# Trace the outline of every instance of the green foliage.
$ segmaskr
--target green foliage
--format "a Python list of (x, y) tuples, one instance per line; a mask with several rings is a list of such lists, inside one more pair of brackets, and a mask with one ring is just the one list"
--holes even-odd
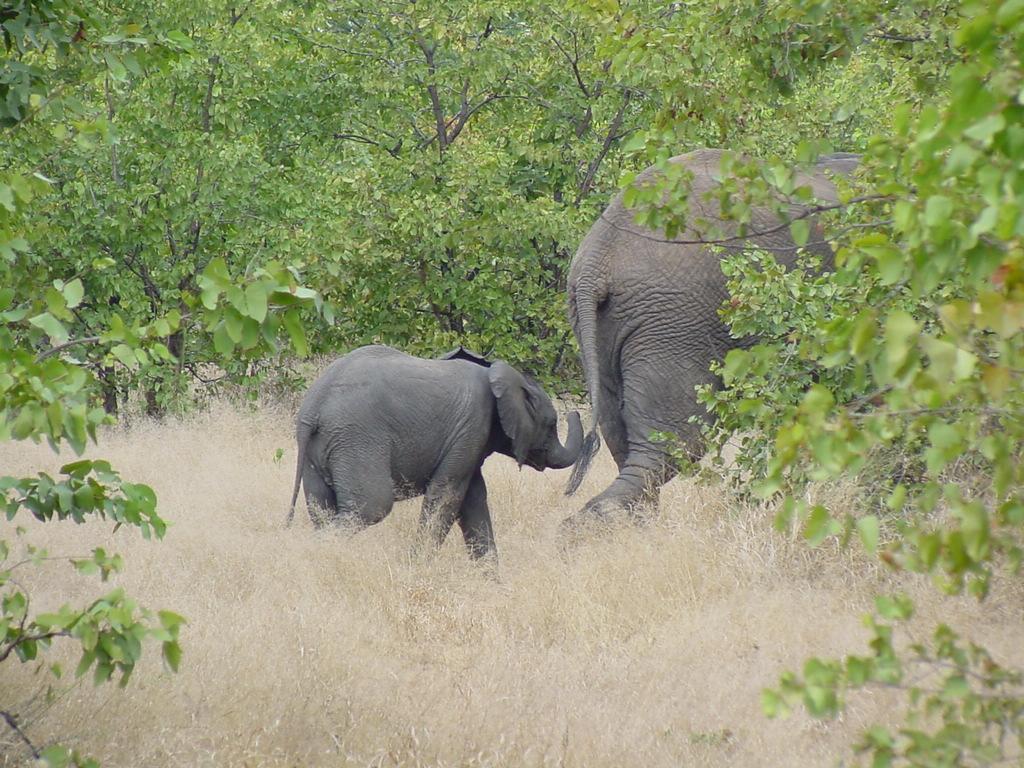
[[(20, 266), (40, 272), (79, 276), (85, 287), (81, 303), (64, 323), (71, 338), (90, 338), (119, 330), (148, 339), (144, 349), (129, 349), (124, 345), (79, 348), (75, 353), (102, 379), (108, 410), (131, 389), (142, 388), (152, 415), (188, 398), (188, 379), (210, 364), (225, 365), (225, 355), (238, 347), (244, 354), (228, 358), (226, 373), (236, 378), (247, 370), (247, 361), (279, 352), (276, 338), (283, 335), (304, 351), (305, 335), (297, 331), (296, 313), (324, 310), (311, 293), (299, 293), (298, 254), (323, 247), (320, 197), (298, 194), (299, 185), (310, 181), (287, 167), (276, 148), (288, 138), (272, 128), (272, 116), (261, 102), (276, 58), (260, 59), (268, 44), (257, 23), (245, 23), (227, 6), (196, 15), (187, 3), (146, 4), (146, 15), (158, 30), (187, 25), (191, 32), (154, 33), (160, 47), (132, 37), (140, 51), (131, 58), (108, 55), (112, 46), (124, 45), (123, 34), (103, 35), (102, 68), (64, 86), (70, 95), (49, 111), (53, 121), (21, 128), (14, 136), (16, 155), (54, 183), (26, 225), (36, 233), (33, 252)], [(232, 291), (223, 304), (199, 301), (203, 276), (223, 281), (229, 273), (249, 295), (239, 299)], [(116, 11), (101, 6), (111, 24)], [(182, 56), (155, 55), (166, 48)], [(263, 309), (264, 298), (269, 299), (269, 321)]]
[[(0, 167), (0, 335), (0, 440), (46, 439), (56, 449), (65, 443), (80, 455), (100, 425), (113, 421), (98, 401), (100, 378), (108, 386), (115, 367), (143, 381), (161, 380), (161, 371), (185, 364), (185, 333), (193, 347), (214, 350), (207, 360), (233, 361), (276, 353), (283, 337), (302, 355), (307, 349), (302, 313), (332, 318), (318, 293), (303, 286), (297, 266), (257, 257), (262, 246), (249, 240), (222, 241), (248, 260), (232, 269), (222, 258), (196, 253), (202, 220), (190, 218), (191, 251), (172, 264), (173, 294), (162, 295), (144, 236), (148, 203), (163, 194), (152, 186), (131, 205), (117, 193), (131, 173), (145, 168), (141, 158), (127, 166), (113, 119), (115, 94), (132, 92), (193, 61), (194, 42), (182, 33), (146, 30), (120, 18), (122, 6), (27, 0), (0, 10), (7, 57), (0, 64), (0, 121), (5, 150)], [(87, 556), (51, 555), (31, 543), (31, 529), (16, 527), (17, 542), (0, 538), (0, 665), (12, 658), (43, 665), (43, 655), (55, 638), (68, 638), (82, 649), (75, 677), (91, 672), (96, 685), (115, 678), (126, 685), (148, 639), (160, 643), (166, 668), (176, 672), (182, 657), (178, 633), (185, 620), (173, 611), (145, 609), (117, 587), (84, 606), (63, 605), (54, 612), (38, 613), (31, 608), (31, 570), (50, 560), (65, 561), (81, 574), (98, 574), (103, 582), (122, 569), (122, 558), (99, 547)], [(144, 537), (162, 538), (167, 526), (156, 510), (156, 496), (148, 486), (127, 482), (104, 460), (80, 460), (62, 466), (59, 480), (43, 472), (28, 478), (0, 477), (0, 503), (9, 522), (25, 511), (43, 523), (106, 521), (138, 528)], [(2, 718), (36, 759), (47, 765), (96, 765), (93, 761), (57, 744), (37, 750), (14, 713), (0, 712)], [(97, 188), (85, 172), (100, 156), (110, 163), (112, 187)], [(174, 244), (174, 222), (167, 208), (156, 205), (159, 217), (147, 220)], [(210, 74), (200, 131), (211, 134), (210, 104), (213, 82)], [(96, 211), (97, 192), (119, 212), (109, 218)], [(197, 203), (200, 196), (167, 194), (181, 207)], [(141, 294), (122, 278), (125, 269), (141, 280)], [(82, 237), (95, 230), (105, 233), (102, 241)], [(204, 158), (200, 155), (196, 183), (204, 177)], [(48, 671), (58, 679), (64, 672), (53, 663)], [(102, 92), (103, 102), (89, 100)]]
[(167, 526), (155, 511), (156, 496), (148, 486), (122, 482), (119, 476), (106, 461), (81, 460), (63, 466), (60, 471), (68, 478), (58, 483), (45, 473), (40, 473), (36, 478), (18, 479), (10, 477), (0, 477), (0, 491), (3, 495), (6, 516), (9, 521), (14, 519), (20, 509), (24, 508), (40, 521), (72, 519), (75, 523), (82, 523), (91, 515), (138, 527), (145, 539), (152, 534), (161, 539)]
[(326, 144), (339, 171), (331, 182), (346, 221), (329, 248), (310, 257), (311, 272), (339, 311), (339, 325), (325, 336), (334, 348), (370, 342), (394, 343), (419, 353), (441, 352), (457, 343), (515, 361), (546, 379), (563, 378), (571, 339), (561, 298), (570, 254), (603, 201), (594, 190), (607, 191), (617, 172), (619, 140), (640, 124), (645, 96), (632, 91), (609, 73), (585, 20), (573, 8), (559, 9), (543, 3), (457, 1), (379, 7), (356, 2), (337, 3), (308, 25), (290, 29), (312, 65), (311, 75), (325, 85), (317, 88), (317, 99), (347, 105), (342, 115), (331, 109), (315, 113), (312, 128)]
[[(108, 411), (131, 390), (143, 389), (151, 414), (188, 400), (191, 381), (207, 381), (211, 363), (222, 369), (214, 379), (254, 386), (281, 358), (254, 342), (253, 325), (228, 313), (213, 334), (189, 301), (211, 261), (222, 259), (227, 274), (248, 276), (275, 263), (299, 269), (325, 296), (326, 322), (295, 333), (297, 312), (283, 312), (282, 329), (300, 348), (333, 353), (368, 342), (396, 343), (416, 353), (436, 353), (459, 343), (512, 360), (550, 381), (572, 370), (571, 338), (560, 296), (569, 259), (588, 222), (596, 215), (621, 167), (620, 141), (646, 124), (654, 98), (611, 72), (604, 41), (586, 8), (467, 0), (378, 7), (350, 1), (296, 11), (273, 2), (213, 3), (198, 13), (192, 4), (167, 0), (144, 6), (152, 30), (135, 28), (102, 3), (89, 18), (121, 24), (117, 35), (89, 33), (77, 42), (95, 65), (79, 78), (61, 78), (66, 97), (43, 110), (54, 119), (18, 129), (12, 148), (21, 176), (54, 181), (26, 225), (33, 233), (35, 271), (81, 278), (85, 292), (73, 318), (61, 321), (71, 338), (98, 337), (118, 316), (126, 327), (145, 329), (164, 318), (171, 326), (139, 362), (89, 346), (75, 352), (102, 380)], [(223, 355), (231, 344), (247, 352), (226, 362)], [(75, 37), (78, 15), (67, 18), (66, 38)], [(25, 237), (5, 247), (26, 252)]]
[[(923, 8), (912, 4), (895, 11), (871, 2), (847, 4), (841, 14), (817, 2), (783, 4), (749, 22), (757, 40), (800, 41), (799, 55), (779, 59), (776, 45), (750, 47), (746, 66), (735, 70), (760, 95), (772, 86), (785, 96), (817, 78), (831, 52), (850, 62), (881, 59), (894, 49), (905, 60), (896, 70), (911, 77), (917, 97), (891, 110), (891, 122), (861, 137), (864, 157), (856, 179), (840, 185), (840, 204), (825, 221), (837, 246), (835, 273), (823, 274), (816, 263), (785, 273), (765, 254), (724, 260), (732, 300), (722, 310), (735, 335), (752, 343), (729, 354), (719, 369), (727, 389), (701, 393), (719, 420), (707, 433), (714, 445), (740, 433), (740, 474), (761, 478), (753, 489), (762, 496), (785, 495), (776, 524), (799, 527), (810, 544), (855, 536), (892, 569), (928, 573), (942, 590), (985, 598), (998, 578), (1019, 578), (1024, 550), (1024, 472), (1020, 446), (1024, 431), (1024, 255), (1021, 207), (1024, 202), (1024, 110), (1021, 101), (1024, 12), (1012, 1)], [(789, 674), (764, 698), (765, 710), (776, 715), (798, 700), (815, 716), (835, 716), (852, 689), (875, 685), (907, 689), (909, 714), (906, 724), (874, 726), (858, 747), (877, 765), (984, 764), (1010, 760), (1024, 742), (1024, 692), (1019, 671), (1004, 669), (981, 648), (944, 627), (907, 651), (893, 641), (894, 623), (909, 618), (914, 607), (906, 598), (879, 599), (869, 654), (840, 661), (809, 660), (800, 676)], [(723, 165), (723, 211), (740, 222), (779, 192), (807, 201), (777, 160), (741, 162), (733, 155)], [(865, 508), (841, 515), (807, 502), (799, 490), (807, 481), (858, 475), (870, 485)], [(634, 195), (642, 221), (676, 231), (687, 211), (686, 199), (659, 206), (661, 195), (685, 189), (685, 179), (672, 178)], [(809, 160), (822, 146), (797, 147), (797, 160)], [(793, 221), (791, 233), (800, 242), (808, 230)]]
[(856, 746), (857, 751), (871, 756), (872, 765), (980, 765), (1004, 763), (1020, 739), (1020, 724), (1024, 718), (1024, 698), (1021, 694), (1024, 677), (1019, 671), (1000, 666), (983, 647), (963, 639), (947, 625), (939, 624), (928, 643), (911, 643), (905, 651), (897, 643), (898, 622), (909, 617), (913, 607), (907, 597), (878, 598), (877, 609), (883, 620), (869, 618), (871, 652), (864, 656), (851, 655), (840, 661), (808, 660), (801, 675), (785, 673), (777, 690), (765, 690), (761, 704), (770, 716), (784, 715), (798, 702), (818, 717), (839, 715), (849, 691), (872, 685), (905, 691), (908, 705), (905, 724), (895, 733), (879, 724), (866, 731)]

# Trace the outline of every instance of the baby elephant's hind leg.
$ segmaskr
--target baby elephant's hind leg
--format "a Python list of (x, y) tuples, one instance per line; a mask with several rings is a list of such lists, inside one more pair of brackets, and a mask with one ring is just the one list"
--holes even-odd
[(332, 470), (332, 476), (336, 498), (336, 523), (357, 530), (377, 523), (384, 519), (391, 511), (394, 501), (394, 487), (386, 463), (380, 462), (373, 467), (360, 466), (356, 468), (337, 467)]
[(302, 482), (308, 511), (311, 519), (315, 526), (320, 527), (333, 515), (336, 508), (336, 498), (334, 492), (311, 463), (307, 463), (303, 469)]

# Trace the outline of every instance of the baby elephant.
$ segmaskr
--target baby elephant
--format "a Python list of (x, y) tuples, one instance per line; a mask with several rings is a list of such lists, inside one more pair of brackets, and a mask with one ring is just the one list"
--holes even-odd
[(538, 470), (571, 467), (580, 453), (583, 437), (579, 414), (570, 413), (567, 444), (558, 441), (556, 412), (541, 386), (502, 361), (491, 362), (460, 348), (439, 359), (421, 359), (384, 346), (367, 346), (354, 351), (332, 363), (311, 387), (300, 408), (297, 425), (298, 461), (288, 521), (290, 525), (301, 481), (312, 519), (319, 524), (314, 507), (321, 507), (332, 521), (360, 528), (377, 523), (389, 514), (394, 501), (425, 494), (419, 529), (437, 546), (443, 541), (455, 520), (459, 521), (471, 557), (497, 554), (481, 467), (487, 456), (496, 451)]

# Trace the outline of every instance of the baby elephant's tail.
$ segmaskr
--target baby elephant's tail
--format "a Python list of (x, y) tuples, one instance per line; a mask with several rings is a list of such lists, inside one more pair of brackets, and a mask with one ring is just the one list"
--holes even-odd
[(286, 527), (290, 526), (294, 516), (295, 506), (302, 478), (302, 473), (305, 462), (306, 450), (309, 442), (316, 429), (315, 425), (306, 423), (299, 419), (296, 431), (298, 446), (296, 472), (290, 506), (286, 521)]

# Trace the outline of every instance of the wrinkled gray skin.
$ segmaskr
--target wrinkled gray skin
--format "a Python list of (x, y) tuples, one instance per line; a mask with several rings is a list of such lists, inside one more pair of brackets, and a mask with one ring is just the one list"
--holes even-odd
[(301, 480), (313, 523), (321, 524), (320, 508), (329, 521), (359, 530), (388, 516), (394, 501), (425, 495), (419, 526), (429, 541), (439, 546), (457, 519), (472, 558), (497, 554), (481, 465), (493, 451), (538, 470), (570, 467), (577, 459), (584, 437), (578, 413), (570, 413), (567, 444), (558, 441), (556, 412), (541, 387), (502, 361), (492, 363), (460, 348), (440, 359), (420, 359), (381, 345), (356, 349), (330, 365), (309, 390), (300, 408), (297, 425), (298, 460), (288, 525), (292, 520)]
[[(701, 384), (720, 385), (709, 369), (713, 361), (722, 360), (729, 349), (751, 343), (731, 338), (717, 311), (727, 298), (726, 281), (719, 265), (722, 257), (753, 246), (771, 252), (785, 266), (792, 267), (798, 252), (786, 224), (767, 209), (755, 210), (745, 237), (739, 237), (737, 224), (720, 218), (718, 203), (707, 195), (718, 187), (713, 177), (718, 172), (722, 151), (705, 149), (672, 158), (693, 172), (687, 228), (667, 243), (664, 234), (635, 225), (632, 212), (624, 207), (620, 193), (590, 230), (573, 258), (568, 279), (569, 315), (580, 349), (596, 425), (590, 429), (567, 492), (577, 488), (599, 443), (595, 429), (598, 424), (620, 471), (613, 483), (566, 522), (564, 531), (622, 509), (638, 514), (657, 498), (658, 489), (675, 474), (662, 448), (650, 441), (651, 432), (674, 433), (694, 461), (703, 454), (699, 425), (688, 423), (692, 415), (708, 419), (706, 409), (697, 402), (694, 388)], [(836, 203), (836, 191), (829, 177), (852, 172), (858, 163), (855, 155), (840, 154), (824, 157), (812, 174), (798, 174), (798, 185), (810, 185), (819, 204)], [(813, 226), (805, 249), (824, 256), (826, 265), (831, 265), (831, 250), (818, 227)], [(657, 177), (652, 167), (636, 179), (641, 184)], [(726, 240), (721, 251), (706, 244), (710, 240)], [(794, 204), (792, 216), (807, 211)]]

